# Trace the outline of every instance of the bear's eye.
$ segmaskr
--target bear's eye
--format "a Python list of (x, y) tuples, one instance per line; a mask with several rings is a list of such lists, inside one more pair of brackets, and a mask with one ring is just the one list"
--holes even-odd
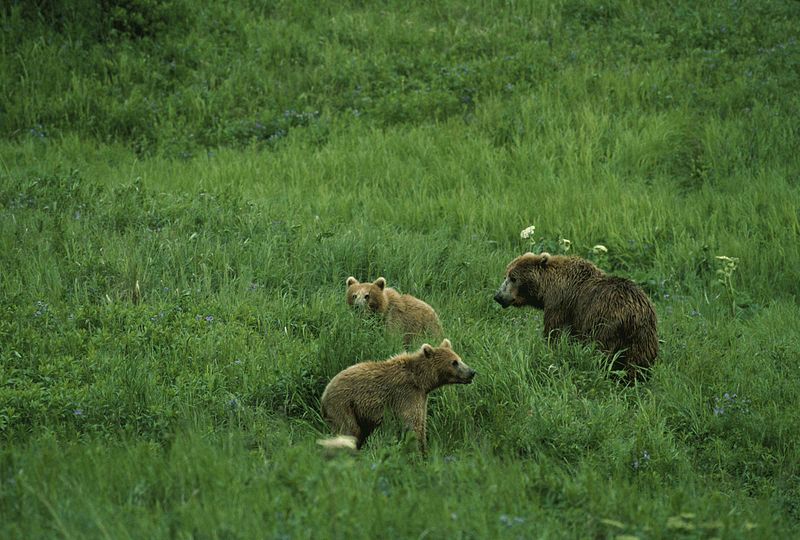
[(364, 298), (366, 299), (364, 300), (368, 300), (369, 298), (369, 294), (366, 294)]
[(353, 300), (354, 299), (358, 296), (354, 293), (353, 295), (352, 295)]
[(458, 361), (457, 360), (453, 360), (452, 362), (452, 366), (455, 367), (459, 366), (458, 365)]

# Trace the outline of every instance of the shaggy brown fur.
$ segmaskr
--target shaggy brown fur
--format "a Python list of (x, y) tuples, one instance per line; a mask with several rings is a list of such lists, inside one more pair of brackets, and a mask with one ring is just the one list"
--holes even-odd
[(406, 429), (412, 430), (416, 433), (421, 452), (426, 453), (427, 394), (446, 384), (470, 384), (476, 372), (465, 364), (452, 349), (450, 341), (445, 339), (438, 348), (425, 343), (417, 352), (399, 354), (387, 360), (378, 362), (365, 362), (353, 365), (337, 374), (328, 384), (321, 398), (322, 414), (336, 434), (355, 437), (357, 448), (361, 448), (369, 435), (382, 421), (385, 410), (390, 410), (400, 419)]
[(384, 318), (388, 330), (403, 334), (404, 344), (407, 348), (414, 337), (425, 336), (438, 338), (442, 336), (442, 331), (438, 316), (430, 305), (408, 294), (399, 294), (395, 289), (386, 287), (386, 281), (382, 276), (371, 283), (359, 283), (357, 279), (351, 276), (346, 280), (347, 290), (347, 302), (351, 307), (365, 309)]
[(493, 298), (505, 308), (509, 306), (531, 306), (544, 310), (544, 333), (547, 338), (564, 330), (583, 341), (596, 341), (604, 352), (610, 355), (621, 353), (616, 368), (624, 368), (633, 379), (637, 376), (637, 367), (647, 368), (653, 363), (658, 353), (657, 321), (653, 305), (645, 293), (630, 280), (607, 275), (589, 261), (576, 257), (554, 256), (544, 252), (540, 254), (527, 253), (513, 260), (507, 267), (506, 278)]

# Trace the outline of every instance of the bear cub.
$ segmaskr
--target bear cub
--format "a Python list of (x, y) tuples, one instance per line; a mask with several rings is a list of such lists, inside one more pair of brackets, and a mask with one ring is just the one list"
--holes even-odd
[(507, 267), (506, 277), (493, 298), (504, 308), (511, 306), (531, 306), (543, 310), (545, 338), (564, 331), (585, 342), (594, 340), (607, 355), (620, 354), (614, 369), (625, 369), (629, 377), (635, 379), (640, 368), (647, 368), (653, 363), (658, 353), (657, 319), (653, 304), (641, 288), (628, 279), (607, 275), (590, 261), (574, 256), (554, 256), (544, 252), (538, 255), (529, 252), (514, 259)]
[(388, 329), (394, 332), (402, 333), (404, 345), (408, 347), (414, 337), (425, 336), (438, 338), (442, 336), (442, 329), (438, 316), (430, 305), (408, 294), (399, 294), (395, 289), (387, 287), (385, 278), (380, 277), (371, 283), (360, 283), (356, 278), (351, 276), (346, 279), (347, 293), (347, 302), (351, 307), (375, 314), (383, 318)]
[(362, 362), (349, 367), (337, 374), (326, 387), (321, 398), (322, 416), (337, 435), (355, 438), (356, 447), (360, 449), (372, 431), (381, 424), (385, 410), (392, 411), (406, 428), (416, 433), (420, 450), (423, 454), (427, 452), (426, 435), (427, 395), (441, 386), (451, 384), (470, 384), (476, 373), (453, 350), (449, 339), (444, 339), (438, 348), (425, 343), (417, 352), (399, 354), (384, 361)]

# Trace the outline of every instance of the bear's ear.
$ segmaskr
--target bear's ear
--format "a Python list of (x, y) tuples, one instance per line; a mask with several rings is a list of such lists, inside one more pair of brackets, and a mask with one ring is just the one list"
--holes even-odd
[(423, 353), (426, 358), (430, 358), (433, 355), (434, 351), (433, 347), (427, 343), (424, 343), (421, 347), (421, 352)]
[(441, 348), (445, 348), (452, 349), (452, 347), (451, 343), (449, 339), (445, 338), (442, 342), (440, 346)]
[(351, 276), (347, 278), (346, 283), (346, 284), (348, 287), (352, 285), (357, 284), (359, 283), (357, 279), (355, 277)]
[(386, 282), (385, 278), (381, 277), (379, 277), (374, 283), (380, 290), (384, 290), (385, 286), (386, 286)]
[(548, 252), (542, 252), (539, 256), (540, 260), (539, 261), (539, 265), (542, 267), (546, 267), (548, 263), (551, 256)]

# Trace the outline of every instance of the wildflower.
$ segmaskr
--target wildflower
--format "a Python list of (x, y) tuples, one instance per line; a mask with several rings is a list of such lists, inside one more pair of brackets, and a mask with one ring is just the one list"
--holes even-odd
[(531, 238), (534, 234), (535, 230), (535, 226), (532, 225), (528, 227), (521, 231), (520, 236), (523, 239), (527, 239)]
[(45, 302), (41, 301), (36, 301), (37, 310), (34, 314), (34, 317), (39, 317), (43, 315), (48, 311), (49, 307)]
[(650, 455), (648, 451), (644, 450), (642, 454), (641, 458), (635, 458), (632, 463), (632, 467), (634, 471), (638, 470), (639, 468), (643, 468), (649, 463), (650, 459)]
[(739, 259), (734, 257), (722, 256), (716, 256), (715, 258), (722, 263), (723, 263), (723, 267), (717, 270), (717, 274), (721, 275), (721, 279), (720, 281), (724, 284), (726, 284), (726, 279), (728, 282), (736, 269)]
[(606, 246), (600, 244), (596, 244), (592, 249), (593, 254), (604, 254), (608, 252), (608, 250)]
[(500, 522), (509, 527), (514, 525), (521, 524), (525, 522), (524, 518), (518, 516), (512, 517), (505, 514), (501, 514), (499, 518)]
[(207, 323), (212, 323), (214, 319), (214, 317), (210, 315), (209, 315), (204, 318)]
[(734, 414), (745, 414), (750, 412), (749, 406), (750, 400), (743, 398), (739, 398), (736, 393), (731, 393), (725, 392), (722, 397), (715, 397), (712, 409), (714, 416), (720, 416), (727, 413)]
[(83, 410), (81, 409), (74, 409), (73, 411), (73, 415), (78, 416), (82, 416), (83, 414)]
[(567, 239), (563, 238), (562, 237), (559, 241), (559, 245), (560, 245), (562, 251), (565, 253), (569, 251), (571, 247), (571, 241)]

